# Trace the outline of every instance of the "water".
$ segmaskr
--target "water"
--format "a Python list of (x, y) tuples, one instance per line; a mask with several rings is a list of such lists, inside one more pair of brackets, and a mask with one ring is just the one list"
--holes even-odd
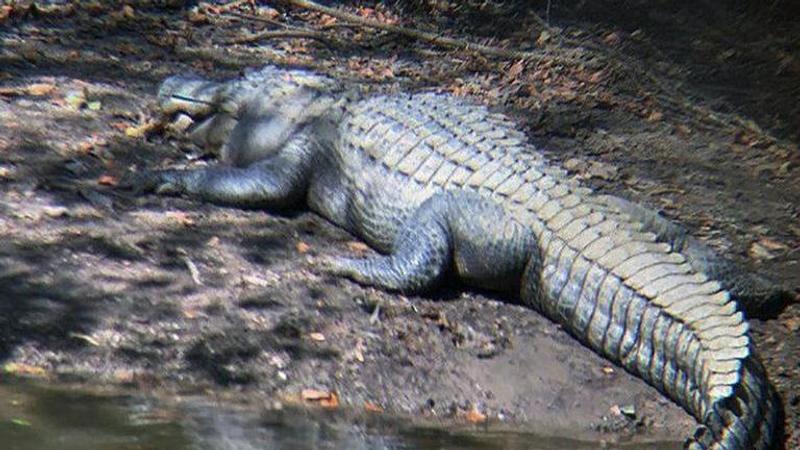
[[(427, 450), (472, 449), (547, 450), (615, 448), (567, 439), (544, 438), (523, 433), (451, 430), (418, 427), (399, 421), (380, 417), (344, 419), (342, 412), (314, 413), (290, 409), (267, 412), (246, 411), (223, 407), (204, 400), (161, 401), (140, 395), (103, 395), (18, 382), (0, 383), (0, 450), (185, 450), (344, 449), (351, 450), (416, 449)], [(676, 449), (676, 445), (638, 445), (629, 448), (656, 450)]]

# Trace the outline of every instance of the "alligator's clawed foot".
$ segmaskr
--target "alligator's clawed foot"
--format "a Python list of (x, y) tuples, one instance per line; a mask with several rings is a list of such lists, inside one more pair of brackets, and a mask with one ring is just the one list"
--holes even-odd
[(351, 271), (347, 270), (349, 258), (327, 255), (325, 256), (320, 256), (314, 259), (312, 269), (317, 273), (321, 275), (327, 275), (335, 277), (345, 277), (352, 278)]
[(167, 169), (168, 170), (146, 171), (131, 174), (123, 179), (119, 186), (120, 188), (130, 190), (137, 194), (152, 193), (168, 195), (169, 194), (178, 194), (182, 192), (180, 171)]
[(313, 270), (319, 274), (337, 278), (346, 278), (365, 286), (378, 286), (392, 290), (398, 289), (393, 286), (382, 286), (386, 284), (372, 275), (367, 268), (372, 261), (368, 258), (353, 258), (338, 256), (322, 256), (314, 259)]

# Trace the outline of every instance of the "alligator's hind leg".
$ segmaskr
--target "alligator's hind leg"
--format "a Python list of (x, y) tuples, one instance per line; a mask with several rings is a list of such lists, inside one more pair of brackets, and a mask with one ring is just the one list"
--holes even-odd
[(497, 204), (474, 193), (457, 191), (436, 194), (422, 204), (403, 226), (395, 239), (391, 254), (365, 259), (334, 258), (326, 261), (327, 269), (331, 272), (349, 277), (361, 283), (399, 291), (416, 292), (433, 287), (445, 272), (451, 268), (463, 281), (475, 286), (501, 290), (513, 290), (518, 287), (521, 275), (526, 264), (536, 250), (534, 237), (529, 228), (515, 221)]
[(134, 182), (140, 191), (154, 191), (160, 194), (184, 194), (188, 196), (213, 203), (245, 207), (288, 207), (300, 202), (306, 193), (310, 174), (310, 156), (313, 151), (306, 132), (299, 132), (290, 139), (280, 153), (244, 168), (224, 166), (220, 165), (190, 170), (167, 170), (147, 172), (139, 176)]

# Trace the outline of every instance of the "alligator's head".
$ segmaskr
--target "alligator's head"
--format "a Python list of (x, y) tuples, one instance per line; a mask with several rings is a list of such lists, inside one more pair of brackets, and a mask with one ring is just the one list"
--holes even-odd
[[(243, 77), (220, 82), (203, 79), (196, 76), (179, 75), (168, 78), (161, 85), (158, 95), (159, 105), (162, 112), (173, 117), (179, 128), (187, 132), (194, 142), (212, 152), (225, 157), (225, 145), (237, 123), (245, 119), (250, 123), (275, 117), (289, 124), (301, 123), (318, 112), (326, 102), (319, 102), (321, 95), (340, 90), (339, 83), (326, 76), (302, 70), (284, 69), (273, 66), (267, 66), (259, 70), (246, 73)], [(280, 134), (291, 132), (287, 129)]]

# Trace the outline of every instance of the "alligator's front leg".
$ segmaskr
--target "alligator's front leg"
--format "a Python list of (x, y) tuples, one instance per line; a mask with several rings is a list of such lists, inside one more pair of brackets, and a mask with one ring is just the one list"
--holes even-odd
[(392, 251), (387, 255), (364, 259), (332, 258), (324, 262), (328, 271), (349, 277), (361, 283), (404, 292), (418, 292), (433, 287), (449, 269), (469, 285), (492, 289), (511, 291), (517, 290), (526, 264), (538, 255), (535, 237), (529, 228), (515, 221), (496, 203), (470, 192), (443, 192), (435, 195), (423, 203), (401, 228), (394, 242)]
[(190, 197), (213, 203), (244, 207), (286, 207), (295, 205), (302, 200), (306, 192), (311, 169), (309, 163), (312, 150), (307, 133), (303, 131), (294, 135), (287, 143), (280, 153), (243, 168), (218, 165), (204, 168), (189, 170), (166, 170), (147, 172), (138, 177), (135, 188), (144, 191), (153, 191), (160, 194), (183, 194)]

